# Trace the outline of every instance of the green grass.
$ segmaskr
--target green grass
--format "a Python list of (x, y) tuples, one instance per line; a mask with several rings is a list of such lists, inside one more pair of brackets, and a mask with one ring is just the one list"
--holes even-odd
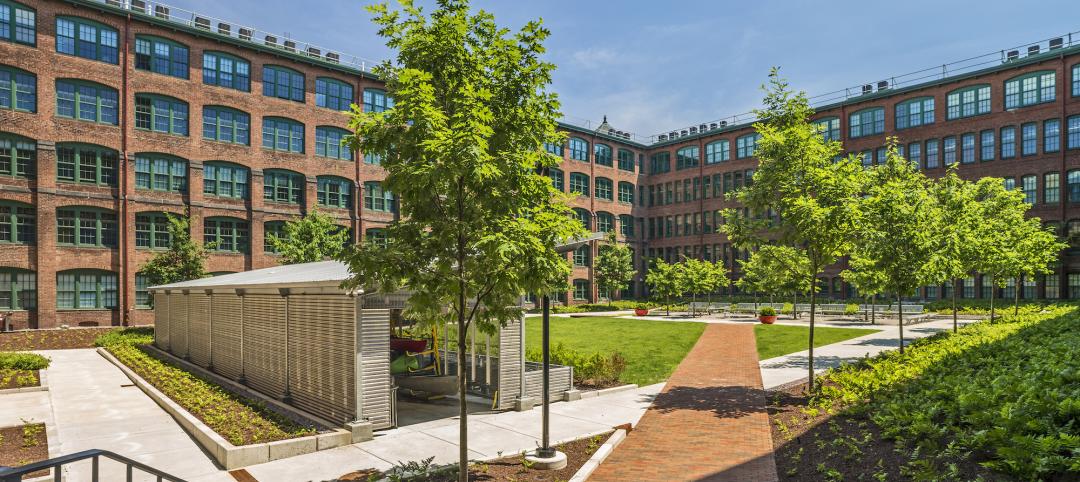
[[(785, 325), (773, 325), (757, 324), (755, 328), (759, 361), (805, 350), (807, 349), (809, 327)], [(872, 329), (816, 327), (814, 347), (819, 347), (874, 333), (881, 330)]]

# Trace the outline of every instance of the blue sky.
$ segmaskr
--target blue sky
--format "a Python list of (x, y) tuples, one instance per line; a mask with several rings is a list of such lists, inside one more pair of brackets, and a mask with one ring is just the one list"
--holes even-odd
[[(598, 121), (606, 114), (614, 127), (645, 136), (745, 112), (757, 106), (770, 66), (778, 66), (794, 87), (813, 96), (1080, 30), (1080, 4), (1076, 0), (1002, 1), (909, 0), (902, 2), (760, 0), (749, 2), (706, 1), (592, 2), (579, 0), (515, 1), (474, 0), (474, 6), (493, 12), (500, 24), (514, 29), (530, 19), (541, 17), (552, 32), (548, 45), (550, 60), (557, 64), (553, 88), (560, 95), (567, 120), (581, 125), (586, 120)], [(375, 32), (364, 6), (372, 2), (353, 0), (169, 0), (173, 5), (217, 17), (366, 58), (380, 60), (392, 55)]]

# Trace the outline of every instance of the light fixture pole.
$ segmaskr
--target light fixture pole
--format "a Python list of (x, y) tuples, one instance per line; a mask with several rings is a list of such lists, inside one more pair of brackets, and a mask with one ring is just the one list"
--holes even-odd
[(543, 379), (542, 402), (542, 441), (541, 446), (537, 451), (537, 456), (541, 458), (553, 458), (555, 455), (555, 450), (550, 447), (549, 439), (550, 429), (549, 405), (550, 395), (550, 295), (545, 293), (542, 297), (541, 301), (542, 309), (542, 347)]

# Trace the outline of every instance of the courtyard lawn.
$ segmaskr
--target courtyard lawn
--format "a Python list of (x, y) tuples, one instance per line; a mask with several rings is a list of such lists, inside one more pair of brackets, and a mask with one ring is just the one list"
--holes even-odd
[[(754, 326), (757, 342), (757, 349), (759, 360), (763, 360), (801, 351), (806, 350), (808, 341), (809, 327), (786, 325), (771, 325), (759, 324)], [(821, 327), (815, 327), (815, 335), (814, 346), (819, 347), (878, 332), (881, 330), (873, 329)]]

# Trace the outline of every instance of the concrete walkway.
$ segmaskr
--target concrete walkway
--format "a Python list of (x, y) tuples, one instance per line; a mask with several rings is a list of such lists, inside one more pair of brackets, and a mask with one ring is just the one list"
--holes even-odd
[(588, 480), (595, 482), (652, 481), (745, 481), (768, 482), (777, 480), (768, 413), (757, 359), (755, 338), (752, 325), (727, 323), (708, 325), (701, 337), (677, 368), (638, 425)]

